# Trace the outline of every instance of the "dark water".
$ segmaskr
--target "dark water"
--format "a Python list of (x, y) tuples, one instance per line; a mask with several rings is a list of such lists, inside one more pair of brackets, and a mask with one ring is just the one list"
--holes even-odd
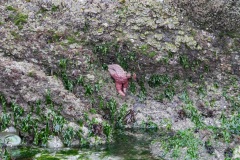
[(126, 160), (141, 159), (150, 159), (154, 160), (159, 158), (154, 158), (152, 155), (149, 147), (153, 139), (160, 135), (155, 132), (138, 131), (126, 131), (125, 132), (119, 131), (114, 135), (114, 142), (108, 144), (91, 147), (64, 148), (56, 150), (49, 149), (43, 148), (34, 148), (26, 147), (16, 148), (9, 150), (11, 157), (16, 160), (29, 160), (33, 159), (42, 160), (52, 160), (63, 159), (78, 160), (83, 159), (83, 160), (87, 159), (102, 160), (100, 159), (111, 160), (118, 160), (122, 159)]

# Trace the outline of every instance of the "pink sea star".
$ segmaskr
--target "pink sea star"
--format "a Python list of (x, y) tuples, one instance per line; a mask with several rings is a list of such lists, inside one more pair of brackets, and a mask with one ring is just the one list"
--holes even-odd
[(136, 79), (136, 74), (134, 73), (132, 74), (128, 72), (124, 71), (124, 70), (120, 65), (116, 64), (110, 64), (112, 65), (108, 65), (108, 71), (109, 71), (111, 76), (114, 78), (117, 91), (120, 95), (125, 96), (128, 85), (128, 79), (132, 77), (135, 81)]

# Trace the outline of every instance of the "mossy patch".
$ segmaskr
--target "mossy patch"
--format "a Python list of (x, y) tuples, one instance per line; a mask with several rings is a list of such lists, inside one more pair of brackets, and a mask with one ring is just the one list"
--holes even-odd
[[(185, 147), (187, 148), (186, 155), (184, 155), (187, 158), (187, 157), (191, 159), (198, 159), (199, 146), (201, 145), (201, 141), (193, 134), (193, 131), (189, 130), (182, 130), (184, 131), (179, 131), (175, 134), (173, 135), (167, 136), (160, 141), (162, 142), (161, 144), (163, 149), (167, 152), (173, 155), (171, 156), (175, 158), (180, 158), (178, 157), (183, 156), (181, 151), (180, 149)], [(184, 157), (181, 157), (182, 158)]]
[(7, 5), (6, 10), (16, 12), (18, 10), (12, 6), (8, 6)]
[(62, 150), (58, 152), (58, 154), (71, 155), (78, 155), (78, 150), (71, 149), (69, 150)]
[(59, 10), (59, 6), (57, 6), (53, 5), (51, 9), (52, 12), (55, 12)]
[(42, 151), (38, 150), (40, 149), (34, 149), (22, 148), (18, 150), (12, 152), (11, 156), (17, 159), (24, 159), (31, 158)]
[(13, 15), (12, 13), (9, 17), (11, 21), (12, 20), (13, 23), (17, 26), (18, 26), (19, 29), (22, 29), (24, 24), (28, 23), (27, 22), (28, 16), (22, 13), (18, 13), (16, 14), (15, 12)]
[(46, 155), (42, 155), (41, 157), (37, 157), (36, 160), (60, 160), (60, 158), (57, 158), (52, 156)]

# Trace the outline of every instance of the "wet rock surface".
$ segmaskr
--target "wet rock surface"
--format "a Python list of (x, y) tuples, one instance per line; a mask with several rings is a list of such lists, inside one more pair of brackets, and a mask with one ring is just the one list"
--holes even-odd
[(206, 29), (214, 30), (218, 29), (223, 30), (238, 30), (240, 23), (238, 19), (240, 18), (240, 12), (239, 8), (240, 4), (239, 1), (229, 1), (223, 0), (219, 1), (217, 0), (209, 1), (203, 0), (205, 1), (188, 1), (170, 0), (169, 2), (175, 6), (180, 7), (182, 11), (183, 12), (187, 15), (191, 17), (193, 21), (197, 22), (197, 24)]
[[(34, 118), (38, 117), (37, 109), (32, 111), (31, 106), (39, 104), (40, 109), (52, 122), (48, 124), (43, 122), (38, 126), (42, 129), (48, 125), (57, 135), (63, 129), (63, 135), (58, 136), (62, 139), (69, 137), (63, 144), (67, 145), (70, 141), (78, 144), (76, 136), (68, 133), (76, 132), (87, 141), (92, 144), (106, 143), (107, 131), (102, 128), (109, 126), (105, 122), (111, 121), (115, 102), (118, 110), (126, 104), (126, 110), (132, 111), (131, 117), (124, 115), (128, 119), (124, 125), (131, 128), (166, 128), (181, 135), (182, 130), (193, 130), (200, 128), (204, 131), (194, 131), (194, 137), (202, 141), (200, 150), (198, 154), (203, 159), (223, 159), (227, 156), (234, 156), (227, 153), (224, 156), (224, 151), (229, 145), (226, 141), (230, 141), (230, 148), (236, 148), (237, 141), (231, 137), (226, 136), (226, 132), (234, 136), (240, 136), (238, 132), (230, 126), (231, 132), (224, 122), (223, 113), (228, 121), (235, 123), (239, 113), (239, 81), (240, 71), (239, 44), (239, 32), (222, 32), (218, 30), (212, 32), (194, 27), (186, 16), (167, 3), (160, 1), (107, 1), (94, 0), (90, 1), (57, 1), (53, 0), (39, 1), (18, 0), (14, 1), (0, 2), (0, 11), (2, 15), (0, 19), (0, 94), (5, 97), (6, 102), (2, 100), (0, 111), (5, 117), (6, 110), (10, 113), (14, 111), (14, 104), (21, 106), (26, 113), (31, 113)], [(125, 69), (138, 75), (137, 82), (130, 82), (125, 99), (117, 94), (114, 83), (104, 66), (118, 62)], [(160, 140), (156, 140), (156, 144), (151, 145), (152, 153), (157, 157), (162, 157), (165, 153), (161, 148), (162, 144)], [(58, 115), (65, 117), (64, 125), (57, 121)], [(182, 147), (181, 154), (185, 156), (188, 152), (186, 148)], [(212, 141), (211, 145), (204, 146), (206, 141)], [(4, 110), (6, 103), (10, 108)], [(24, 137), (30, 133), (22, 133)], [(166, 155), (170, 160), (172, 155)], [(213, 140), (218, 138), (220, 142)], [(3, 127), (4, 122), (0, 121)], [(101, 106), (106, 109), (101, 110)], [(214, 153), (214, 156), (208, 153)]]

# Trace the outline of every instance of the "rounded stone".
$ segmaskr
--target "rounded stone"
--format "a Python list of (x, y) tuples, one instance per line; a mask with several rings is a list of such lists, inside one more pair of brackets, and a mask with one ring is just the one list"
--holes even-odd
[(47, 147), (50, 148), (62, 148), (64, 145), (61, 140), (58, 136), (50, 136), (47, 142)]
[(17, 146), (21, 144), (21, 139), (18, 135), (9, 133), (7, 132), (4, 132), (0, 133), (0, 143), (2, 143), (6, 144), (6, 145), (11, 147), (13, 146)]

